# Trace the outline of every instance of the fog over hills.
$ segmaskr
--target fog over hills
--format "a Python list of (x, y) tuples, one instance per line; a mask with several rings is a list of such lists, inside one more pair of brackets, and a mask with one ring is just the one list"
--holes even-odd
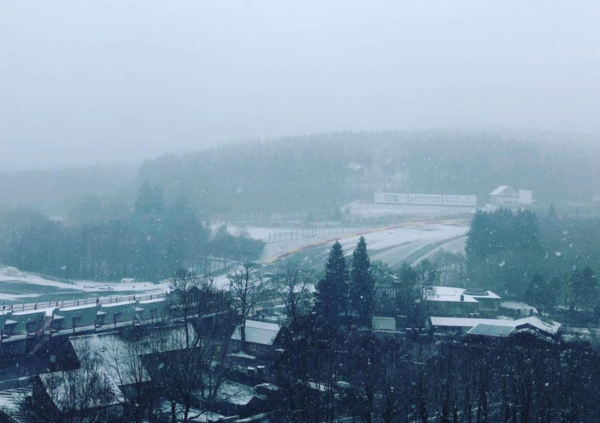
[(145, 181), (161, 185), (168, 200), (183, 194), (188, 195), (199, 209), (213, 213), (306, 211), (309, 207), (329, 214), (346, 203), (358, 199), (371, 199), (373, 191), (396, 191), (473, 193), (483, 198), (499, 184), (511, 184), (535, 190), (538, 201), (545, 203), (560, 202), (587, 203), (598, 194), (598, 175), (594, 164), (600, 155), (594, 136), (547, 131), (497, 129), (491, 130), (439, 130), (421, 131), (343, 132), (318, 134), (263, 141), (249, 141), (222, 145), (208, 149), (180, 154), (168, 154), (146, 159), (141, 166), (133, 165), (70, 168), (62, 170), (0, 172), (0, 205), (31, 207), (49, 214), (63, 215), (88, 196), (115, 197), (131, 204), (139, 186)]

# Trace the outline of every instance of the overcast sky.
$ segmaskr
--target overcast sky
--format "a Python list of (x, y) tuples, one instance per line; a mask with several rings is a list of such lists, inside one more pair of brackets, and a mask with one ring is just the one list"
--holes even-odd
[(196, 150), (218, 142), (342, 130), (374, 130), (452, 127), (516, 127), (600, 133), (600, 3), (596, 0), (435, 1), (417, 0), (369, 1), (197, 0), (59, 0), (45, 1), (5, 0), (0, 5), (0, 170), (135, 161), (165, 153)]

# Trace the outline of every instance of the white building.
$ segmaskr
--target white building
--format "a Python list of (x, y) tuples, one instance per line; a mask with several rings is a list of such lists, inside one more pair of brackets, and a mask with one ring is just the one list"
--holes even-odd
[(503, 185), (498, 187), (489, 194), (489, 202), (494, 205), (501, 207), (508, 207), (527, 206), (533, 204), (533, 195), (531, 190), (523, 190), (521, 189), (517, 190), (509, 186)]
[(424, 293), (424, 299), (426, 302), (428, 314), (434, 316), (460, 316), (465, 317), (473, 315), (479, 315), (487, 317), (495, 317), (499, 312), (501, 301), (501, 297), (491, 291), (485, 290), (475, 287), (467, 289), (454, 287), (428, 286)]
[[(494, 328), (498, 332), (497, 328), (508, 328), (505, 333), (496, 336), (506, 335), (507, 336), (515, 332), (525, 330), (531, 330), (546, 335), (556, 335), (561, 328), (561, 324), (557, 322), (545, 322), (534, 316), (515, 320), (505, 319), (460, 318), (450, 317), (430, 316), (430, 323), (433, 329), (442, 332), (452, 331), (450, 332), (469, 333), (476, 335), (485, 335), (489, 328)], [(485, 325), (479, 328), (484, 331), (471, 331), (480, 325)], [(488, 336), (494, 336), (492, 333)]]
[[(265, 357), (269, 356), (273, 353), (277, 339), (279, 335), (281, 328), (278, 324), (251, 320), (246, 320), (245, 329), (245, 339), (247, 351), (254, 355)], [(232, 349), (235, 353), (241, 351), (241, 328), (237, 327), (231, 338), (232, 342)]]

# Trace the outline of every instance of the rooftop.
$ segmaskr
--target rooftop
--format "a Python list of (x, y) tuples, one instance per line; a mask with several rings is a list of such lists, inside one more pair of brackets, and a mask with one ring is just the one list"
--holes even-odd
[(56, 309), (56, 312), (67, 311), (71, 311), (85, 309), (94, 308), (98, 308), (98, 305), (94, 303), (89, 303), (91, 304), (84, 304), (76, 306), (64, 307), (63, 309), (63, 307)]
[(510, 327), (518, 330), (528, 325), (550, 334), (556, 334), (562, 325), (557, 322), (548, 323), (543, 321), (537, 317), (533, 316), (515, 320), (505, 319), (500, 318), (496, 319), (467, 318), (445, 317), (439, 317), (433, 316), (430, 318), (432, 326), (441, 327), (452, 327), (473, 328), (481, 324), (492, 326), (497, 326)]
[(134, 305), (138, 303), (135, 301), (124, 301), (122, 302), (106, 303), (102, 304), (102, 309), (117, 307), (132, 305)]
[(468, 335), (475, 335), (495, 337), (507, 337), (515, 331), (515, 327), (510, 326), (492, 325), (488, 324), (480, 323), (468, 331)]
[[(247, 319), (245, 327), (246, 342), (272, 346), (280, 330), (280, 325), (273, 323), (261, 322)], [(239, 341), (241, 338), (240, 328), (238, 325), (231, 339)]]
[(461, 288), (436, 286), (429, 286), (426, 291), (425, 298), (428, 301), (458, 302), (478, 302), (478, 298), (500, 299), (500, 297), (491, 291), (486, 291), (474, 293), (476, 291)]
[(491, 196), (500, 195), (506, 190), (511, 187), (503, 185), (502, 185), (493, 190), (489, 195)]

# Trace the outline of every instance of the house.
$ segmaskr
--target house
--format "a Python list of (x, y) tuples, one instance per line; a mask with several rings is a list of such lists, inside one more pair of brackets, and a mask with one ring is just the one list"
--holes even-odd
[(398, 292), (403, 288), (398, 277), (383, 270), (378, 266), (373, 266), (373, 271), (378, 273), (377, 274), (375, 289), (375, 314), (381, 316), (396, 316), (398, 307), (396, 298), (398, 297)]
[[(85, 419), (89, 415), (118, 417), (122, 412), (122, 405), (125, 400), (125, 393), (132, 385), (148, 383), (150, 379), (144, 368), (135, 367), (138, 361), (134, 360), (126, 342), (119, 336), (112, 334), (104, 334), (72, 338), (68, 341), (75, 354), (79, 367), (75, 369), (41, 374), (33, 379), (32, 408), (37, 413), (42, 413), (46, 416), (53, 416), (53, 421), (66, 420), (77, 418)], [(83, 390), (73, 395), (73, 386), (78, 386)]]
[[(149, 391), (152, 380), (148, 363), (153, 364), (146, 357), (185, 348), (186, 326), (163, 328), (153, 328), (142, 341), (132, 342), (121, 334), (116, 332), (71, 337), (67, 344), (69, 352), (64, 362), (70, 365), (76, 362), (77, 368), (41, 374), (33, 378), (32, 403), (33, 410), (46, 416), (53, 416), (53, 421), (68, 420), (76, 417), (81, 418), (92, 415), (111, 415), (116, 417), (121, 415), (126, 398), (130, 401), (137, 395), (143, 395)], [(73, 386), (85, 387), (85, 391), (73, 396)], [(187, 333), (194, 333), (193, 325), (187, 324)]]
[(509, 186), (503, 185), (498, 187), (489, 194), (489, 203), (501, 207), (511, 207), (532, 205), (533, 201), (533, 195), (531, 190), (525, 190), (521, 189), (517, 190)]
[(266, 396), (257, 392), (253, 387), (237, 382), (230, 380), (225, 380), (221, 385), (215, 399), (215, 403), (210, 411), (215, 411), (221, 414), (230, 415), (248, 416), (260, 412), (269, 411), (265, 409), (266, 401), (265, 403)]
[(528, 330), (548, 336), (552, 336), (557, 335), (561, 328), (561, 324), (557, 322), (546, 322), (537, 317), (533, 316), (515, 320), (503, 319), (468, 318), (454, 317), (430, 316), (430, 325), (434, 331), (443, 333), (466, 334), (471, 332), (471, 335), (484, 336), (507, 336), (520, 331)]
[(429, 286), (425, 288), (424, 297), (428, 313), (434, 316), (465, 317), (474, 316), (493, 317), (497, 316), (501, 306), (501, 297), (490, 291), (475, 287), (466, 289), (453, 287)]
[[(246, 353), (264, 358), (270, 358), (274, 353), (281, 329), (281, 326), (275, 323), (270, 323), (252, 320), (246, 320), (245, 325), (245, 331)], [(232, 342), (231, 348), (232, 352), (241, 352), (241, 329), (239, 325), (235, 330), (231, 338)]]

